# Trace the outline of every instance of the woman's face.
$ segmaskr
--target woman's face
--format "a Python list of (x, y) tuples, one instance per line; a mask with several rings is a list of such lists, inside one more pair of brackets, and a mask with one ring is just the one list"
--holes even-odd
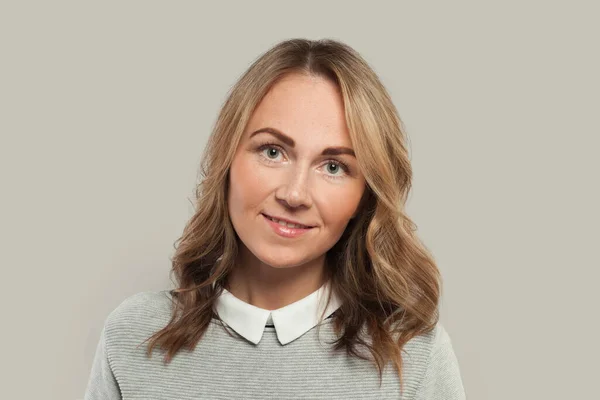
[[(245, 130), (231, 165), (228, 204), (231, 221), (241, 241), (241, 252), (254, 255), (258, 260), (272, 267), (285, 268), (303, 265), (317, 261), (338, 241), (358, 206), (365, 189), (365, 180), (352, 153), (353, 149), (345, 121), (343, 101), (335, 84), (325, 79), (294, 74), (287, 76), (274, 85), (255, 110)], [(296, 221), (312, 228), (297, 230), (269, 221), (265, 215)]]

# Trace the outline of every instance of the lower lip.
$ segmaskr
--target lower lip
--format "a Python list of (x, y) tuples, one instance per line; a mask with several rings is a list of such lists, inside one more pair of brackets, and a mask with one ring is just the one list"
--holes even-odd
[(272, 228), (278, 235), (289, 238), (292, 238), (300, 236), (314, 228), (292, 228), (285, 226), (281, 225), (278, 223), (273, 221), (268, 218), (263, 214), (262, 215), (265, 220)]

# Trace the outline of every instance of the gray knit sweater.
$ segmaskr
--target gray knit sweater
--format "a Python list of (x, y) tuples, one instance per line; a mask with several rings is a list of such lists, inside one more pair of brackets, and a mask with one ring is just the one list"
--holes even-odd
[(193, 351), (183, 350), (177, 353), (169, 364), (163, 364), (163, 352), (155, 348), (150, 359), (145, 354), (147, 343), (137, 346), (169, 322), (171, 302), (168, 290), (137, 293), (127, 298), (107, 316), (100, 336), (85, 395), (85, 400), (118, 400), (257, 399), (352, 399), (457, 400), (466, 398), (456, 357), (449, 336), (439, 322), (434, 331), (414, 338), (405, 345), (403, 353), (404, 389), (402, 394), (397, 373), (390, 363), (385, 367), (381, 387), (377, 370), (371, 362), (341, 353), (327, 352), (328, 343), (336, 338), (330, 319), (325, 319), (322, 323), (291, 343), (280, 345), (273, 327), (266, 327), (262, 340), (256, 345), (233, 332), (234, 337), (229, 336), (219, 320), (213, 319), (208, 329)]

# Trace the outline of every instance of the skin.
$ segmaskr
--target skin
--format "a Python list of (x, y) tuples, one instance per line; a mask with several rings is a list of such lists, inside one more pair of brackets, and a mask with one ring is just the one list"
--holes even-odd
[[(336, 84), (319, 77), (293, 74), (287, 76), (274, 85), (255, 110), (244, 132), (231, 165), (228, 204), (231, 221), (239, 237), (239, 254), (235, 267), (228, 277), (226, 287), (236, 297), (250, 304), (269, 310), (277, 309), (304, 298), (321, 287), (324, 282), (325, 254), (339, 239), (356, 211), (366, 186), (355, 157), (351, 155), (322, 155), (323, 148), (343, 146), (353, 150), (345, 119), (343, 101)], [(287, 239), (276, 234), (266, 221), (262, 213), (294, 220), (314, 227), (299, 237)], [(253, 132), (266, 127), (274, 128), (295, 141), (294, 148), (270, 133), (261, 132), (250, 137)], [(347, 170), (335, 161), (346, 163)], [(276, 145), (260, 146), (270, 142)]]

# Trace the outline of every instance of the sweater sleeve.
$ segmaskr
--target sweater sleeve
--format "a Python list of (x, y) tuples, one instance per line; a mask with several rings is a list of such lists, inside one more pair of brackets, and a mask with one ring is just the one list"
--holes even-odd
[(95, 354), (87, 386), (83, 400), (122, 400), (120, 389), (112, 370), (108, 359), (106, 347), (106, 325), (102, 330)]
[(465, 400), (466, 396), (461, 377), (458, 361), (453, 349), (449, 335), (442, 325), (438, 324), (434, 345), (431, 351), (426, 371), (416, 394), (414, 400)]

